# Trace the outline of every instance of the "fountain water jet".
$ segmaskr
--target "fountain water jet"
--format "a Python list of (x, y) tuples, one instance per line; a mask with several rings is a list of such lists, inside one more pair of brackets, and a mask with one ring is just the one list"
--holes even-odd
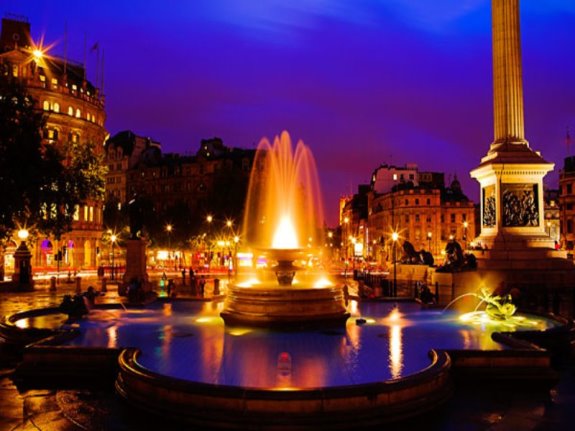
[[(326, 275), (320, 271), (297, 265), (296, 262), (316, 253), (318, 244), (323, 244), (322, 225), (324, 219), (316, 167), (312, 152), (300, 140), (293, 149), (289, 134), (285, 131), (271, 143), (265, 137), (259, 144), (252, 170), (246, 205), (242, 237), (251, 249), (254, 256), (264, 255), (268, 262), (267, 269), (238, 268), (237, 281), (229, 286), (222, 316), (227, 325), (234, 324), (262, 326), (303, 326), (333, 324), (343, 324), (349, 316), (346, 310), (342, 287), (326, 281)], [(268, 275), (275, 273), (275, 280)]]

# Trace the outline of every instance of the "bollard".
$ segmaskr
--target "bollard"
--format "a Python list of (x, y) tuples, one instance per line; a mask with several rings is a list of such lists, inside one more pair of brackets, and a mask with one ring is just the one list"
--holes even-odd
[(107, 292), (107, 279), (106, 277), (102, 277), (101, 282), (101, 292), (103, 293)]
[(82, 277), (78, 276), (76, 278), (76, 294), (80, 294), (82, 293), (81, 286), (81, 278)]
[(53, 275), (50, 279), (50, 291), (56, 291), (56, 277), (54, 276)]

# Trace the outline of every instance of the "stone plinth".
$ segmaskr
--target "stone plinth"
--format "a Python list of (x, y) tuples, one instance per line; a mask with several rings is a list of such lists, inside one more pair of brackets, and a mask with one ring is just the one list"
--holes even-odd
[(150, 290), (149, 279), (146, 270), (146, 245), (144, 240), (140, 239), (133, 240), (131, 239), (126, 241), (126, 270), (123, 276), (123, 280), (124, 284), (128, 285), (134, 280), (141, 282), (142, 287), (146, 290)]

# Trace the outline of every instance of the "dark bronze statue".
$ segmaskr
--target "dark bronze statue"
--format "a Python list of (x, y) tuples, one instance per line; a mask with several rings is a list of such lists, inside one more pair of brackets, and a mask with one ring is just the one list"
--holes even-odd
[(133, 197), (128, 203), (128, 211), (131, 239), (139, 239), (143, 228), (143, 208), (142, 204), (141, 199), (136, 193)]

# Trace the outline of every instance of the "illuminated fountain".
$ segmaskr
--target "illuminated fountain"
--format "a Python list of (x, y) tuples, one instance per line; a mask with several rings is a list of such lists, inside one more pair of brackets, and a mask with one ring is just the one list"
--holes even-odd
[[(240, 270), (236, 281), (229, 286), (225, 302), (159, 300), (142, 308), (100, 304), (71, 325), (59, 307), (26, 311), (0, 321), (0, 338), (23, 345), (24, 355), (18, 374), (31, 382), (48, 375), (59, 382), (76, 381), (79, 373), (102, 379), (103, 370), (108, 370), (119, 396), (143, 410), (203, 429), (255, 429), (286, 430), (373, 428), (430, 411), (443, 404), (452, 394), (451, 370), (474, 383), (489, 378), (525, 382), (526, 377), (551, 385), (554, 380), (549, 353), (530, 343), (534, 339), (551, 344), (557, 335), (568, 334), (564, 321), (529, 314), (517, 315), (509, 297), (492, 296), (486, 291), (461, 296), (474, 296), (480, 301), (474, 312), (462, 316), (454, 311), (422, 310), (418, 303), (360, 302), (352, 298), (347, 312), (342, 289), (311, 263), (317, 259), (323, 218), (318, 184), (312, 154), (300, 141), (293, 150), (288, 133), (284, 133), (271, 144), (263, 139), (255, 159), (246, 206), (243, 237), (250, 248), (252, 264)], [(278, 327), (298, 330), (272, 330)]]
[(333, 324), (343, 324), (349, 315), (346, 311), (342, 288), (328, 279), (326, 274), (308, 264), (309, 256), (318, 256), (318, 244), (323, 244), (322, 235), (323, 211), (320, 199), (320, 191), (314, 159), (308, 147), (299, 140), (294, 150), (288, 132), (284, 132), (272, 142), (262, 139), (257, 151), (251, 176), (245, 211), (243, 236), (256, 263), (261, 256), (265, 262), (264, 268), (256, 268), (254, 264), (247, 268), (239, 268), (236, 283), (229, 286), (222, 316), (227, 325), (286, 326), (303, 326)]

